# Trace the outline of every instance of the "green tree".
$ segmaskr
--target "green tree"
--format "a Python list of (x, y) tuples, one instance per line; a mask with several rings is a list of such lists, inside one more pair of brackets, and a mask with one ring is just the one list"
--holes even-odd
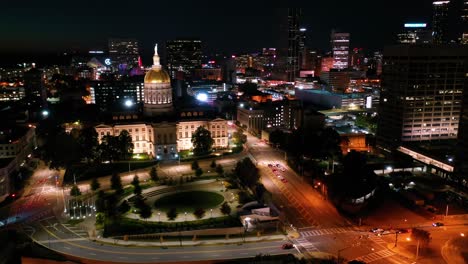
[(214, 169), (214, 167), (215, 169), (217, 165), (215, 160), (212, 160), (211, 165), (210, 163), (210, 167)]
[(197, 168), (199, 169), (196, 169), (195, 174), (196, 177), (200, 177), (203, 173), (203, 170), (201, 168)]
[(166, 215), (167, 213), (167, 218), (170, 220), (175, 220), (177, 218), (178, 214), (177, 210), (175, 209), (177, 208), (171, 208), (167, 211)]
[(247, 136), (242, 132), (244, 131), (240, 128), (238, 128), (236, 132), (233, 133), (232, 138), (233, 144), (240, 146), (241, 145), (245, 144), (247, 141)]
[(98, 178), (93, 178), (92, 182), (90, 183), (90, 187), (92, 191), (95, 191), (99, 189), (100, 188), (100, 184), (98, 180), (96, 179)]
[(199, 164), (197, 160), (194, 160), (191, 165), (192, 170), (196, 171), (199, 167), (200, 168)]
[(123, 192), (123, 188), (120, 176), (118, 173), (119, 172), (114, 172), (111, 177), (110, 182), (111, 180), (111, 189), (115, 190), (115, 192), (120, 194), (121, 193)]
[(224, 169), (223, 168), (219, 163), (216, 168), (216, 171), (219, 177), (222, 177), (224, 173)]
[(99, 225), (103, 225), (105, 221), (105, 215), (102, 213), (97, 213), (96, 216), (96, 224)]
[(145, 203), (144, 204), (140, 209), (139, 212), (139, 216), (143, 219), (147, 219), (151, 217), (152, 213), (151, 207)]
[(138, 175), (135, 175), (133, 178), (132, 182), (130, 183), (134, 186), (141, 184), (140, 183)]
[(133, 152), (134, 145), (133, 145), (131, 136), (127, 130), (122, 130), (119, 135), (118, 138), (118, 143), (119, 155), (121, 160), (128, 160), (132, 158)]
[(102, 137), (101, 142), (98, 148), (99, 150), (101, 160), (108, 160), (112, 162), (116, 160), (129, 160), (133, 154), (133, 146), (132, 139), (129, 133), (124, 129), (118, 136), (106, 135)]
[(129, 204), (125, 199), (118, 207), (118, 209), (119, 213), (124, 214), (128, 212), (131, 208)]
[(225, 202), (221, 205), (220, 210), (223, 215), (230, 215), (231, 211), (231, 208), (227, 202)]
[(431, 240), (431, 236), (429, 231), (423, 230), (424, 229), (413, 228), (411, 234), (411, 238), (416, 241), (419, 241), (423, 246), (427, 246)]
[(117, 137), (109, 135), (106, 135), (101, 138), (101, 143), (98, 147), (98, 151), (100, 160), (104, 161), (108, 161), (112, 162), (118, 159), (119, 155), (118, 145), (118, 141)]
[(211, 136), (211, 132), (205, 128), (201, 126), (197, 128), (197, 130), (193, 133), (192, 137), (193, 151), (195, 156), (200, 156), (211, 152), (214, 141)]
[(149, 175), (150, 173), (150, 176), (151, 180), (155, 181), (155, 182), (159, 180), (159, 179), (156, 167), (154, 165), (151, 169)]
[(140, 195), (142, 194), (142, 187), (138, 184), (136, 185), (132, 185), (134, 186), (133, 191), (134, 194), (139, 196)]
[(195, 213), (193, 213), (196, 218), (197, 219), (201, 219), (205, 216), (206, 212), (203, 208), (198, 208), (193, 212)]
[(98, 135), (94, 127), (88, 127), (81, 129), (79, 132), (78, 138), (77, 138), (80, 149), (80, 153), (82, 157), (83, 158), (87, 160), (88, 162), (94, 160), (98, 157), (98, 148), (99, 144), (98, 139)]
[(244, 158), (243, 160), (238, 162), (234, 170), (235, 174), (244, 186), (251, 188), (255, 186), (258, 181), (259, 181), (260, 177), (258, 170), (258, 169), (252, 162), (250, 158)]
[(81, 194), (81, 192), (78, 186), (76, 185), (77, 184), (73, 185), (70, 191), (70, 195), (76, 197), (76, 196), (80, 196)]

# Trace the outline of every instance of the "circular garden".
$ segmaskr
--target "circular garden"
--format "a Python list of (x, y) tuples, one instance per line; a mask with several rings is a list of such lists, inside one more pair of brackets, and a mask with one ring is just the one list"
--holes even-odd
[(176, 208), (178, 212), (183, 212), (192, 213), (198, 209), (207, 209), (219, 207), (224, 201), (223, 195), (214, 192), (206, 191), (188, 191), (186, 192), (173, 193), (162, 197), (154, 201), (154, 207), (159, 211), (168, 212), (172, 208)]

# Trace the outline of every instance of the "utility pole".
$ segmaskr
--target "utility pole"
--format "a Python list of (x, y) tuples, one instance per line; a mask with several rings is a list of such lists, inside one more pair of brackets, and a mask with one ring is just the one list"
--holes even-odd
[(395, 243), (394, 247), (397, 247), (398, 237), (398, 232), (395, 232)]

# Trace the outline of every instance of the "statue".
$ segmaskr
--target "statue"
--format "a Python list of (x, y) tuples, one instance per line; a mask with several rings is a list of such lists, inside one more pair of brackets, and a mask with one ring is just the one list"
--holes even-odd
[(156, 42), (154, 50), (155, 51), (155, 55), (158, 55), (158, 45)]

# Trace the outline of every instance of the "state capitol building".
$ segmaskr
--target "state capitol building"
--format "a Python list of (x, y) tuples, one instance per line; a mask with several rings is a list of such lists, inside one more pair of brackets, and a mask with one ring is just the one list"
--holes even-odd
[(130, 120), (115, 118), (113, 124), (101, 124), (95, 127), (100, 142), (103, 136), (107, 135), (118, 136), (122, 130), (128, 131), (131, 136), (134, 147), (134, 154), (145, 153), (152, 156), (157, 159), (164, 160), (176, 159), (178, 152), (192, 149), (192, 135), (198, 127), (202, 126), (209, 130), (214, 141), (213, 148), (223, 149), (228, 147), (227, 120), (214, 117), (200, 108), (175, 111), (173, 103), (173, 94), (169, 74), (162, 68), (156, 45), (152, 68), (146, 74), (144, 80), (144, 95), (143, 118), (139, 121)]

